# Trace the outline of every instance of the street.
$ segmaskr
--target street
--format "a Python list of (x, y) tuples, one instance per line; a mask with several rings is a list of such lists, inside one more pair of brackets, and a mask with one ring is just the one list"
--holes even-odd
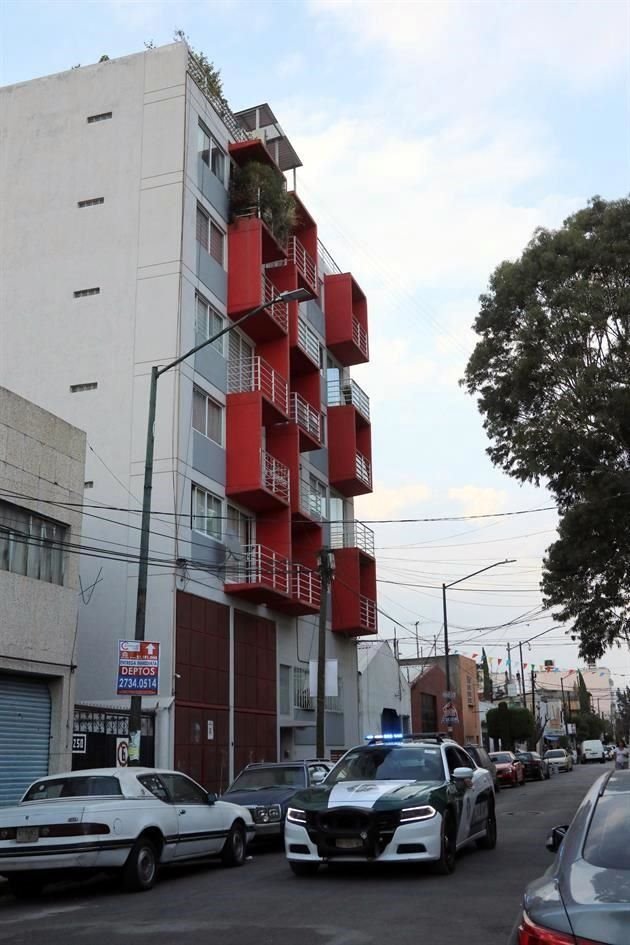
[(585, 791), (606, 768), (595, 765), (575, 768), (571, 773), (555, 775), (550, 781), (501, 790), (497, 797), (499, 840), (496, 851), (465, 850), (459, 855), (456, 872), (450, 877), (433, 876), (427, 868), (348, 866), (321, 870), (314, 879), (297, 879), (291, 874), (280, 850), (255, 851), (243, 869), (229, 870), (213, 864), (169, 869), (150, 893), (130, 895), (121, 893), (116, 880), (98, 877), (86, 883), (57, 885), (31, 903), (18, 902), (0, 891), (0, 942), (15, 945), (131, 945), (161, 945), (209, 943), (224, 945), (368, 945), (374, 943), (448, 945), (505, 945), (518, 911), (520, 898), (526, 883), (542, 873), (552, 860), (544, 844), (550, 826), (569, 822)]

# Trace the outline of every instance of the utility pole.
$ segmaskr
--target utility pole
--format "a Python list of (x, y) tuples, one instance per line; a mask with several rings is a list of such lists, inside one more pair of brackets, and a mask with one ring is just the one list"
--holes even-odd
[(535, 693), (535, 680), (536, 676), (533, 666), (531, 672), (531, 677), (532, 695), (531, 693), (532, 701), (532, 713), (535, 720), (536, 718)]
[(560, 679), (562, 699), (563, 717), (564, 718), (565, 734), (568, 738), (568, 726), (566, 709), (565, 696), (563, 682), (563, 678), (561, 675)]
[(322, 547), (319, 553), (319, 570), (321, 582), (318, 641), (317, 686), (316, 709), (316, 758), (324, 759), (325, 753), (325, 684), (326, 662), (326, 635), (328, 612), (328, 597), (330, 585), (333, 578), (335, 567), (334, 553), (327, 547)]
[(511, 683), (512, 679), (511, 656), (511, 650), (510, 643), (507, 643), (507, 659), (508, 675), (507, 680), (508, 684)]
[(526, 696), (525, 687), (526, 689), (523, 660), (522, 642), (519, 642), (520, 664), (521, 669), (522, 691), (522, 698), (523, 706), (526, 707)]
[[(263, 310), (277, 303), (295, 301), (304, 301), (311, 296), (307, 290), (297, 289), (279, 292), (277, 296), (253, 309), (215, 334), (164, 366), (153, 366), (151, 373), (146, 445), (138, 577), (136, 607), (135, 634), (134, 639), (142, 642), (145, 638), (147, 586), (148, 582), (148, 563), (150, 532), (152, 484), (154, 459), (155, 427), (157, 396), (157, 382), (160, 376), (178, 365), (200, 350), (212, 344), (231, 330)], [(140, 762), (142, 695), (132, 693), (131, 697), (129, 721), (129, 750), (128, 757), (130, 766), (138, 766)]]

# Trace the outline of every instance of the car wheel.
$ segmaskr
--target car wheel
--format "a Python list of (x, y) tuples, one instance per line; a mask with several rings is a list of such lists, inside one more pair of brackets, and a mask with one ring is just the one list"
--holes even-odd
[(158, 854), (155, 844), (149, 837), (143, 835), (138, 838), (131, 851), (123, 869), (122, 877), (124, 889), (129, 892), (138, 891), (147, 891), (153, 887), (157, 876)]
[(8, 882), (9, 888), (14, 897), (20, 899), (36, 898), (41, 892), (45, 883), (45, 878), (33, 874), (25, 873), (24, 874), (12, 875), (8, 877)]
[(537, 773), (537, 780), (540, 781), (544, 780), (545, 775), (542, 769), (539, 769)]
[(501, 787), (499, 782), (498, 780), (494, 783), (494, 787), (495, 793), (498, 793), (501, 789)]
[(310, 877), (315, 875), (318, 871), (320, 864), (306, 861), (288, 861), (290, 868), (296, 877)]
[(434, 872), (440, 875), (448, 875), (454, 872), (456, 865), (456, 836), (454, 820), (450, 814), (446, 814), (442, 820), (440, 858), (432, 864)]
[(223, 865), (227, 867), (233, 867), (242, 866), (246, 858), (246, 836), (244, 828), (240, 822), (233, 824), (231, 828), (223, 848), (221, 855)]
[(485, 836), (477, 840), (476, 844), (479, 849), (485, 849), (490, 850), (496, 848), (497, 838), (497, 826), (495, 810), (493, 805), (490, 805), (488, 815), (486, 822), (486, 832)]

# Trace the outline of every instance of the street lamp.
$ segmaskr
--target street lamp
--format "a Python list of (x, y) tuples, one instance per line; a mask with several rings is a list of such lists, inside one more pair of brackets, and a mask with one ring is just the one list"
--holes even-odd
[[(506, 560), (496, 562), (452, 582), (442, 584), (443, 617), (444, 631), (445, 666), (446, 686), (446, 690), (448, 694), (445, 698), (450, 702), (451, 697), (450, 678), (449, 652), (448, 633), (447, 610), (446, 590), (468, 579), (495, 567), (509, 563), (514, 563), (516, 559), (504, 559)], [(447, 721), (447, 731), (450, 737), (453, 730), (451, 721)]]
[[(304, 301), (311, 298), (311, 293), (305, 289), (295, 289), (281, 292), (274, 298), (261, 304), (204, 341), (163, 367), (153, 366), (151, 376), (147, 432), (140, 545), (135, 628), (135, 641), (145, 640), (146, 606), (152, 487), (157, 389), (157, 382), (159, 377), (191, 356), (214, 342), (255, 315), (272, 305), (282, 302)], [(140, 757), (141, 721), (141, 696), (132, 694), (129, 721), (129, 751), (128, 758), (130, 765), (138, 765)]]

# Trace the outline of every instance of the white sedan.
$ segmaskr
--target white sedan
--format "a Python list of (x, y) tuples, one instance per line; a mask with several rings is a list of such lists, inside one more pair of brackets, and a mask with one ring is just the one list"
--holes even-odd
[(92, 769), (51, 776), (32, 783), (17, 806), (0, 809), (0, 874), (6, 877), (14, 894), (22, 896), (38, 893), (45, 883), (62, 874), (107, 871), (120, 871), (126, 889), (133, 891), (148, 890), (154, 885), (159, 865), (212, 856), (220, 857), (226, 866), (239, 866), (244, 863), (247, 843), (253, 838), (255, 829), (250, 812), (245, 807), (221, 801), (181, 772), (136, 767)]

